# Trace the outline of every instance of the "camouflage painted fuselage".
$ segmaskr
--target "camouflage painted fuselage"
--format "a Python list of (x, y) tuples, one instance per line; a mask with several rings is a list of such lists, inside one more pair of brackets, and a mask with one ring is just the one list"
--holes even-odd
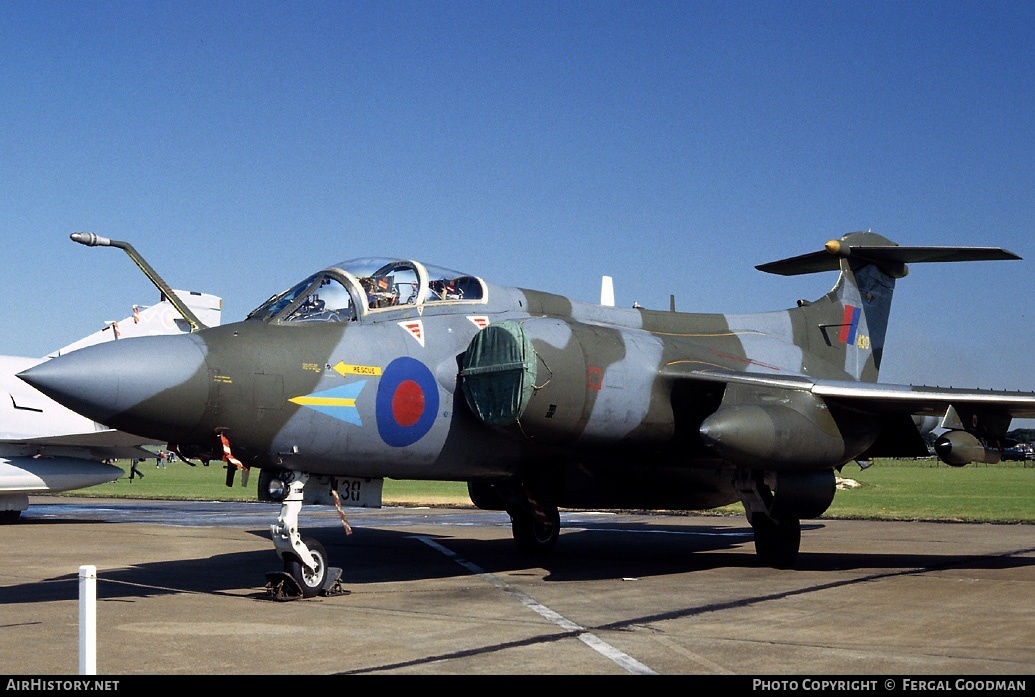
[[(833, 471), (855, 457), (927, 454), (911, 418), (915, 414), (943, 414), (953, 405), (976, 437), (1003, 432), (1011, 414), (1032, 412), (1030, 395), (1008, 409), (984, 407), (983, 397), (876, 385), (895, 280), (906, 273), (887, 240), (871, 233), (853, 233), (827, 245), (828, 256), (780, 262), (809, 270), (841, 269), (836, 286), (819, 300), (782, 311), (740, 315), (681, 313), (578, 303), (559, 295), (495, 285), (468, 275), (452, 280), (421, 263), (397, 260), (366, 276), (349, 262), (325, 270), (271, 300), (243, 321), (182, 336), (143, 338), (76, 352), (56, 362), (61, 380), (36, 368), (25, 377), (73, 408), (108, 426), (173, 443), (187, 456), (219, 459), (223, 434), (245, 467), (335, 476), (448, 480), (477, 482), (520, 481), (560, 506), (702, 509), (737, 501), (736, 471), (783, 475), (788, 498), (804, 500), (791, 513), (819, 515), (833, 497)], [(879, 262), (849, 254), (854, 248), (869, 250)]]

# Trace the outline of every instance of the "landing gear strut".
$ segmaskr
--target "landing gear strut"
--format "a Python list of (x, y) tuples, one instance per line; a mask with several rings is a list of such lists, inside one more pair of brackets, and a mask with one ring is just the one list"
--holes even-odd
[(468, 481), (468, 491), (475, 506), (484, 510), (506, 510), (511, 520), (512, 535), (520, 551), (527, 554), (545, 554), (551, 551), (558, 541), (560, 526), (559, 510), (546, 497), (539, 495), (533, 496), (528, 485), (515, 478), (503, 481)]
[(784, 569), (793, 567), (797, 559), (800, 546), (800, 519), (789, 512), (778, 513), (772, 488), (766, 483), (764, 472), (742, 468), (736, 472), (735, 485), (746, 511), (748, 521), (754, 530), (756, 555), (763, 563), (772, 567)]
[(507, 511), (510, 516), (513, 538), (522, 552), (530, 554), (545, 554), (551, 551), (559, 538), (560, 523), (559, 512), (556, 506), (533, 498), (526, 488), (522, 488), (518, 501), (508, 506)]
[(285, 600), (301, 597), (310, 598), (320, 595), (333, 595), (342, 593), (340, 586), (341, 568), (328, 566), (326, 552), (319, 542), (312, 539), (302, 540), (298, 531), (298, 515), (303, 505), (303, 489), (309, 474), (285, 470), (270, 480), (270, 497), (281, 500), (281, 511), (277, 521), (271, 525), (271, 535), (277, 552), (283, 561), (283, 571), (267, 573), (267, 590), (272, 599)]

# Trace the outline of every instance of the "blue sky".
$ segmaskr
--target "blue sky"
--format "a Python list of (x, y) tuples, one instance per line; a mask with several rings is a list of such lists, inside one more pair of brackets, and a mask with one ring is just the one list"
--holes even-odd
[(820, 249), (827, 239), (869, 228), (901, 244), (1003, 246), (1024, 261), (914, 265), (898, 286), (881, 381), (1034, 390), (1035, 194), (1035, 4), (1022, 2), (564, 1), (200, 2), (5, 1), (0, 26), (0, 215), (5, 239), (0, 289), (5, 354), (41, 356), (155, 300), (158, 294), (122, 252), (74, 245), (68, 234), (83, 230), (132, 243), (173, 287), (222, 295), (225, 321), (237, 320), (272, 294), (326, 265), (359, 256), (405, 256), (515, 285), (597, 300), (601, 275), (613, 275), (618, 304), (665, 308), (672, 293), (680, 310), (739, 312), (782, 309), (830, 290), (834, 274), (786, 278), (760, 273), (754, 265)]

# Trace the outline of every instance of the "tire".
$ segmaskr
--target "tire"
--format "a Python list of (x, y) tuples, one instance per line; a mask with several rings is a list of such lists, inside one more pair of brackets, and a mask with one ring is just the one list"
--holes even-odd
[(284, 571), (292, 576), (298, 583), (302, 590), (303, 597), (308, 598), (315, 597), (321, 592), (328, 573), (327, 555), (322, 545), (314, 539), (302, 540), (316, 560), (316, 569), (311, 571), (303, 564), (298, 557), (292, 554), (285, 557), (284, 566)]
[(7, 510), (3, 511), (0, 511), (0, 524), (8, 524), (17, 522), (20, 516), (21, 512), (20, 510)]
[(526, 554), (541, 555), (548, 553), (554, 548), (558, 539), (560, 527), (559, 513), (556, 507), (548, 506), (543, 509), (547, 520), (543, 521), (530, 511), (522, 510), (516, 510), (510, 511), (513, 537), (519, 549)]
[(796, 518), (785, 518), (777, 522), (765, 515), (758, 514), (752, 522), (754, 532), (756, 553), (761, 562), (772, 567), (782, 569), (792, 568), (796, 563), (800, 546), (800, 521)]

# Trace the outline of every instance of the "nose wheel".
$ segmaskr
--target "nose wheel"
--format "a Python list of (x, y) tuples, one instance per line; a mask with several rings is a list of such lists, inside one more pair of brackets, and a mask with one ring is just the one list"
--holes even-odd
[[(284, 555), (284, 573), (290, 578), (292, 591), (304, 598), (310, 598), (319, 595), (325, 591), (325, 586), (333, 586), (339, 579), (341, 570), (328, 567), (326, 553), (322, 545), (314, 539), (308, 539), (302, 542), (308, 549), (313, 561), (312, 567), (303, 564), (300, 558), (292, 553)], [(335, 571), (333, 579), (331, 577)]]
[(267, 573), (267, 594), (275, 600), (288, 600), (298, 598), (310, 598), (322, 595), (337, 595), (347, 593), (340, 586), (341, 569), (329, 566), (326, 552), (321, 543), (313, 539), (302, 540), (298, 531), (298, 517), (303, 501), (303, 489), (308, 477), (306, 473), (286, 472), (281, 474), (281, 481), (284, 485), (280, 516), (271, 526), (271, 534), (276, 550), (283, 560), (283, 571)]

